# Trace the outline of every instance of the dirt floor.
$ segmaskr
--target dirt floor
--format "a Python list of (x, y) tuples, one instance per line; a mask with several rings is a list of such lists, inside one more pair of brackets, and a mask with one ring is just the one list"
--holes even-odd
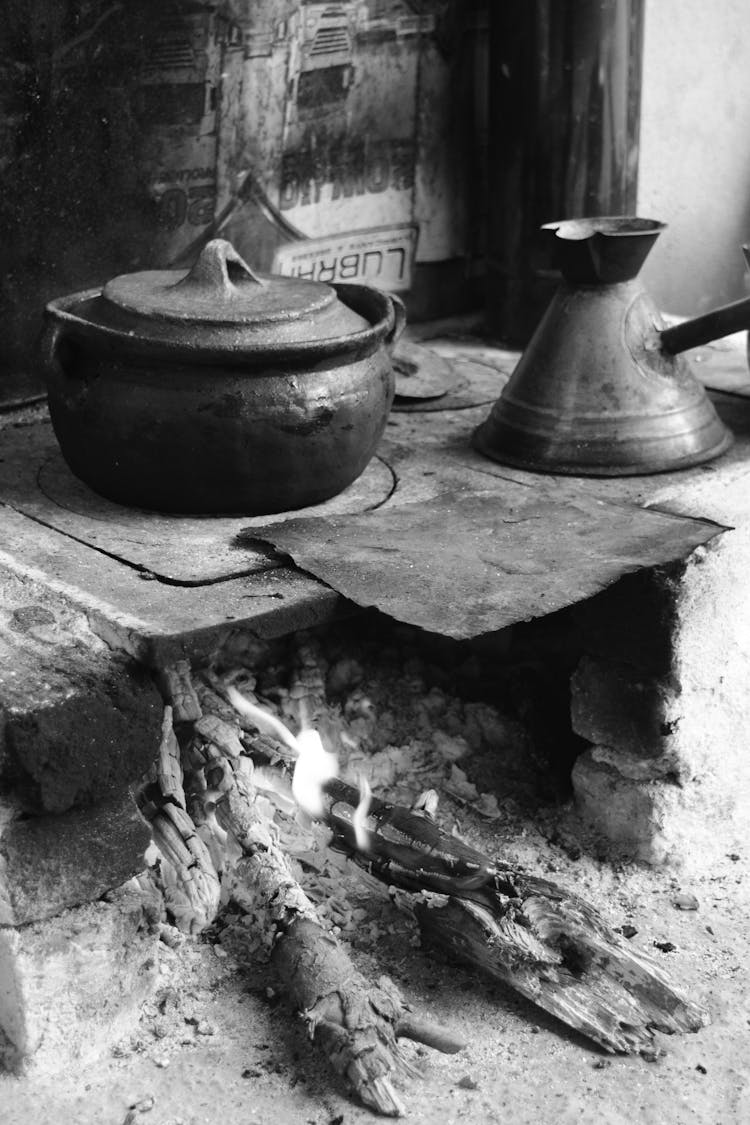
[[(422, 1076), (399, 1089), (412, 1125), (450, 1125), (464, 1121), (508, 1125), (562, 1125), (578, 1123), (629, 1125), (737, 1125), (750, 1121), (750, 950), (747, 853), (727, 839), (724, 858), (707, 874), (690, 879), (596, 859), (564, 798), (530, 799), (519, 779), (530, 775), (523, 751), (531, 745), (518, 724), (483, 706), (465, 704), (428, 682), (411, 683), (416, 665), (377, 646), (379, 668), (369, 672), (364, 658), (360, 687), (345, 698), (341, 712), (352, 715), (348, 730), (367, 749), (372, 785), (379, 794), (405, 804), (426, 786), (440, 789), (439, 822), (483, 851), (572, 888), (598, 908), (610, 924), (669, 971), (674, 982), (710, 1012), (710, 1026), (682, 1037), (657, 1036), (656, 1058), (609, 1056), (508, 989), (423, 953), (404, 900), (325, 847), (325, 829), (311, 850), (302, 833), (297, 842), (296, 873), (324, 920), (338, 927), (357, 967), (375, 981), (384, 972), (396, 982), (415, 1009), (456, 1030), (468, 1043), (462, 1052), (448, 1057), (408, 1042), (404, 1050)], [(269, 1121), (302, 1125), (363, 1125), (376, 1117), (352, 1101), (259, 961), (257, 942), (231, 904), (199, 938), (185, 938), (169, 925), (162, 930), (159, 988), (135, 1032), (95, 1065), (51, 1077), (19, 1078), (0, 1076), (0, 1124), (7, 1125), (238, 1125)], [(517, 785), (486, 792), (501, 754), (505, 781), (515, 773)], [(474, 732), (475, 752), (456, 764), (461, 732)], [(480, 731), (489, 732), (496, 743), (492, 763), (482, 759)], [(374, 704), (362, 707), (362, 687)]]
[[(412, 921), (352, 866), (342, 878), (341, 895), (365, 912), (352, 948), (358, 967), (375, 977), (385, 971), (399, 984), (412, 1003), (463, 1034), (469, 1044), (462, 1053), (447, 1057), (409, 1044), (407, 1050), (424, 1074), (402, 1093), (413, 1125), (461, 1121), (545, 1125), (581, 1122), (730, 1125), (750, 1121), (750, 972), (746, 857), (731, 853), (710, 876), (691, 882), (574, 858), (548, 840), (550, 825), (518, 821), (497, 833), (471, 817), (458, 815), (468, 839), (573, 887), (600, 907), (614, 925), (635, 927), (633, 942), (668, 964), (673, 979), (710, 1011), (712, 1025), (691, 1036), (658, 1039), (665, 1053), (655, 1061), (607, 1056), (527, 1002), (460, 969), (430, 960), (418, 949)], [(246, 1125), (255, 1120), (319, 1125), (356, 1125), (376, 1118), (352, 1102), (305, 1036), (303, 1026), (277, 997), (265, 973), (243, 963), (235, 924), (172, 948), (162, 945), (161, 986), (135, 1035), (95, 1066), (49, 1079), (0, 1078), (3, 1125)], [(673, 904), (680, 893), (696, 895), (698, 910), (681, 910)]]

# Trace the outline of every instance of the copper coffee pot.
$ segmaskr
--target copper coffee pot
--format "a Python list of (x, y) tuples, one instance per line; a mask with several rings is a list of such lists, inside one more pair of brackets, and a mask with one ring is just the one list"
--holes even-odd
[(611, 476), (663, 472), (704, 462), (726, 451), (732, 440), (703, 388), (679, 353), (750, 326), (750, 298), (668, 329), (637, 276), (665, 223), (637, 217), (601, 217), (547, 223), (542, 229), (555, 239), (563, 281), (488, 418), (476, 430), (472, 441), (480, 452), (497, 461), (532, 470), (573, 475)]

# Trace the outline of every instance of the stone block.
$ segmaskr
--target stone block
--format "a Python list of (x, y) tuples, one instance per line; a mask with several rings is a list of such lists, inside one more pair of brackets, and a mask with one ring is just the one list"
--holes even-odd
[(616, 748), (623, 753), (647, 759), (659, 759), (662, 764), (660, 772), (679, 772), (679, 753), (673, 736), (679, 720), (675, 715), (675, 692), (673, 686), (654, 676), (643, 675), (643, 669), (617, 658), (616, 647), (609, 660), (583, 657), (571, 679), (571, 718), (574, 731), (592, 743)]
[(717, 463), (699, 473), (683, 474), (650, 492), (650, 505), (676, 514), (709, 517), (733, 528), (693, 553), (682, 563), (661, 567), (618, 583), (583, 607), (580, 616), (584, 656), (572, 680), (573, 728), (595, 746), (578, 760), (572, 776), (577, 803), (584, 818), (626, 854), (648, 862), (704, 868), (717, 856), (734, 851), (750, 832), (750, 693), (747, 686), (750, 681), (750, 461)]
[(19, 927), (0, 927), (0, 1065), (13, 1072), (58, 1073), (75, 1063), (88, 1063), (101, 1056), (136, 1027), (142, 1004), (153, 994), (157, 971), (158, 935), (153, 916), (154, 903), (131, 883), (111, 896), (109, 901), (101, 901), (63, 912), (56, 918)]
[(19, 925), (51, 917), (67, 908), (97, 899), (143, 869), (145, 851), (150, 841), (150, 831), (127, 790), (117, 799), (58, 815), (0, 818), (0, 926)]
[(578, 813), (589, 828), (593, 830), (611, 854), (655, 866), (665, 865), (698, 874), (709, 869), (718, 856), (740, 849), (741, 839), (732, 827), (733, 794), (708, 791), (696, 781), (682, 786), (669, 777), (649, 776), (642, 760), (616, 755), (604, 748), (593, 748), (579, 757), (573, 769), (572, 778)]
[(113, 654), (89, 629), (83, 616), (31, 585), (5, 575), (0, 583), (0, 789), (15, 791), (31, 811), (62, 812), (76, 805), (92, 804), (118, 797), (124, 787), (141, 777), (153, 760), (158, 745), (163, 703), (149, 673), (128, 658)]

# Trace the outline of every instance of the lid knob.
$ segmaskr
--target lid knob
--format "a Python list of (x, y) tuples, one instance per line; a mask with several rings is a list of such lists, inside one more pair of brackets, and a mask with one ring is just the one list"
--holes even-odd
[(174, 285), (173, 289), (196, 288), (208, 291), (215, 296), (221, 295), (230, 298), (236, 295), (238, 286), (249, 283), (260, 286), (265, 284), (264, 280), (257, 276), (227, 240), (221, 239), (214, 239), (208, 242), (187, 275)]
[(323, 283), (282, 276), (261, 274), (252, 270), (231, 244), (222, 238), (207, 242), (190, 271), (159, 270), (120, 275), (107, 283), (102, 291), (104, 300), (132, 314), (150, 319), (177, 321), (194, 326), (198, 324), (262, 326), (286, 325), (295, 320), (305, 321), (301, 333), (306, 337), (316, 330), (310, 319), (338, 306), (345, 311), (334, 289)]

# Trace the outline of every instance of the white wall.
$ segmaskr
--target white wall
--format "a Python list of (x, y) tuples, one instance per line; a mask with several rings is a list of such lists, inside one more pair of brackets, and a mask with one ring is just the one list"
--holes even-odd
[(740, 245), (750, 241), (750, 3), (746, 0), (647, 0), (646, 9), (638, 203), (638, 214), (668, 222), (643, 271), (643, 279), (657, 303), (666, 311), (689, 315), (746, 295), (745, 270)]

